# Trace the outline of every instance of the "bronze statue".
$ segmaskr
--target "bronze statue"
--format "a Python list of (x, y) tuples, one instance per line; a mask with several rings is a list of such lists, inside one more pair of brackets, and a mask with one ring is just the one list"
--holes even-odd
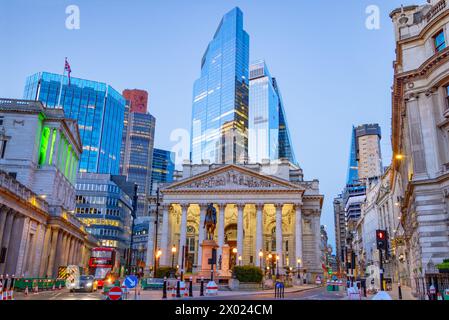
[(214, 233), (216, 226), (217, 220), (216, 222), (217, 213), (216, 215), (216, 210), (212, 203), (210, 203), (207, 208), (205, 216), (203, 228), (206, 228), (206, 240), (213, 240)]

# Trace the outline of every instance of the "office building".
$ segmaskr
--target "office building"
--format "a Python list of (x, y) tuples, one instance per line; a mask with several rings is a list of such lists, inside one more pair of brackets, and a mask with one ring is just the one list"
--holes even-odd
[(203, 160), (211, 163), (242, 163), (248, 160), (248, 121), (249, 61), (249, 37), (243, 28), (243, 12), (237, 7), (226, 14), (222, 19), (216, 31), (203, 56), (201, 63), (201, 76), (194, 84), (193, 95), (191, 141), (191, 162), (199, 165)]
[(72, 77), (69, 85), (68, 78), (61, 75), (45, 72), (40, 72), (27, 77), (24, 93), (24, 99), (41, 101), (46, 108), (63, 108), (65, 116), (77, 121), (83, 149), (79, 164), (79, 172), (114, 174), (119, 174), (120, 149), (124, 119), (125, 99), (115, 90), (111, 86), (101, 82), (81, 79)]

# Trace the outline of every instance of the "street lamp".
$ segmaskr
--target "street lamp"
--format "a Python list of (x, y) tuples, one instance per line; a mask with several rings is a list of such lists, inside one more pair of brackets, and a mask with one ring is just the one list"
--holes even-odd
[(162, 254), (162, 250), (160, 249), (158, 249), (155, 256), (154, 274), (154, 278), (156, 278), (156, 272), (158, 265), (160, 257)]
[(232, 250), (232, 252), (234, 255), (234, 265), (238, 264), (237, 263), (237, 255), (238, 251), (237, 248), (234, 247)]
[(273, 259), (273, 255), (270, 253), (268, 256), (269, 262), (270, 260), (271, 270), (271, 274), (274, 275), (273, 261), (272, 257)]
[(260, 265), (261, 270), (263, 266), (262, 265), (263, 252), (261, 248), (259, 254)]
[(241, 266), (242, 261), (242, 257), (241, 254), (238, 258), (239, 262), (239, 266)]
[(174, 262), (175, 254), (177, 250), (175, 245), (174, 244), (171, 250), (172, 254), (172, 269), (174, 269)]
[(300, 270), (301, 260), (299, 257), (297, 260), (297, 278), (300, 279)]

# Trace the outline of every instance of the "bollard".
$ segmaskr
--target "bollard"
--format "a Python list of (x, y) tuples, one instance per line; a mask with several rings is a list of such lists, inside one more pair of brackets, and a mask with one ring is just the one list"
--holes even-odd
[(176, 297), (179, 298), (181, 297), (180, 292), (180, 279), (178, 276), (176, 287)]
[(200, 296), (204, 296), (204, 277), (201, 277), (200, 292)]
[(402, 300), (402, 293), (401, 284), (399, 281), (398, 286), (398, 296), (399, 300)]
[(189, 297), (193, 297), (193, 282), (192, 277), (190, 277), (190, 281), (189, 292)]
[(162, 299), (167, 299), (167, 279), (168, 278), (164, 277), (163, 288), (163, 294)]

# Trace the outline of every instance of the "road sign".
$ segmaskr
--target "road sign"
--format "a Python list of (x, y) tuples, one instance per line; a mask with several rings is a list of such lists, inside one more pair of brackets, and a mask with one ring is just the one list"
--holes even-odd
[(138, 278), (134, 275), (130, 275), (126, 277), (124, 281), (124, 284), (126, 287), (131, 289), (136, 287), (138, 283)]
[(109, 290), (108, 295), (111, 301), (112, 300), (118, 300), (120, 299), (122, 295), (122, 291), (120, 287), (114, 286), (116, 287), (113, 287)]

